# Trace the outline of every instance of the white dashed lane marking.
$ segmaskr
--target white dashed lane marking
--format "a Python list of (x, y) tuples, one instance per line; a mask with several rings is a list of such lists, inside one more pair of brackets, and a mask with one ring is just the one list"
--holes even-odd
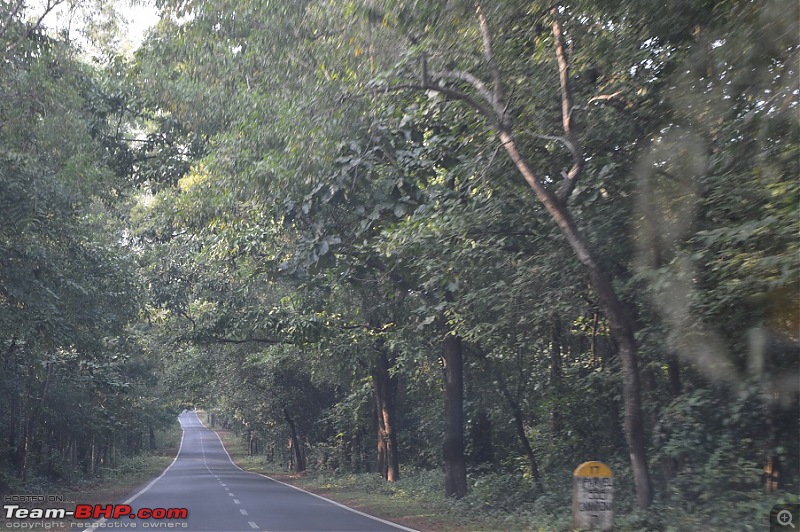
[[(204, 464), (207, 470), (215, 479), (219, 481), (220, 485), (223, 487), (230, 497), (236, 496), (230, 492), (230, 488), (223, 482), (218, 475), (213, 474), (208, 464), (203, 443), (202, 437), (200, 440), (201, 448)], [(255, 530), (259, 529), (258, 525), (252, 521), (248, 521), (250, 527)], [(248, 512), (242, 508), (239, 512), (244, 516), (249, 516)], [(241, 504), (239, 500), (234, 498), (233, 500), (234, 504), (239, 505)]]

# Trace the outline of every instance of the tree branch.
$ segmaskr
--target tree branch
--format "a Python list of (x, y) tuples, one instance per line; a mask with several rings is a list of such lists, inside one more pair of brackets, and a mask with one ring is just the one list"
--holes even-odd
[[(493, 92), (491, 101), (496, 110), (503, 108), (503, 82), (500, 76), (500, 69), (494, 59), (494, 54), (492, 51), (492, 38), (489, 32), (489, 25), (486, 21), (486, 15), (484, 15), (479, 3), (477, 8), (478, 18), (478, 23), (481, 29), (481, 37), (483, 40), (483, 56), (492, 73)], [(504, 117), (500, 116), (501, 121)]]
[(589, 99), (587, 103), (591, 103), (597, 101), (605, 101), (613, 99), (619, 96), (622, 92), (622, 90), (620, 90), (616, 92), (611, 94), (601, 95), (596, 96)]
[(402, 84), (392, 86), (385, 90), (392, 92), (405, 90), (426, 91), (437, 92), (454, 99), (463, 101), (486, 117), (493, 124), (497, 124), (499, 118), (493, 110), (466, 93), (457, 89), (434, 84)]
[(491, 38), (487, 21), (480, 4), (478, 4), (476, 9), (483, 43), (483, 54), (486, 61), (490, 68), (493, 85), (493, 94), (489, 100), (497, 115), (497, 119), (502, 127), (507, 128), (510, 126), (506, 122), (502, 79), (500, 71), (493, 54)]
[(448, 79), (464, 81), (468, 83), (494, 108), (495, 106), (493, 96), (486, 84), (476, 76), (466, 71), (443, 71), (441, 72), (434, 72), (433, 77), (434, 81), (439, 80), (443, 81)]
[(570, 152), (573, 156), (573, 158), (577, 158), (582, 157), (577, 147), (572, 140), (567, 137), (530, 133), (535, 137), (559, 142), (565, 146)]
[[(27, 28), (27, 34), (29, 35), (40, 28), (45, 17), (57, 7), (67, 1), (65, 0), (47, 0), (44, 10), (35, 22)], [(0, 28), (0, 38), (4, 34), (10, 24), (11, 18), (16, 15), (19, 10), (24, 4), (26, 0), (19, 0), (12, 10), (12, 11), (6, 19), (2, 28)], [(24, 33), (23, 36), (13, 41), (6, 46), (4, 53), (5, 56), (18, 45), (25, 37)]]
[(575, 187), (585, 165), (585, 161), (573, 131), (572, 116), (572, 96), (569, 75), (569, 63), (567, 58), (565, 41), (560, 23), (557, 16), (557, 8), (553, 8), (551, 12), (553, 17), (552, 29), (556, 50), (556, 54), (559, 67), (559, 74), (561, 94), (562, 120), (562, 126), (564, 133), (564, 144), (569, 148), (573, 158), (573, 163), (570, 169), (563, 174), (563, 181), (556, 194), (556, 198), (563, 203), (567, 202)]

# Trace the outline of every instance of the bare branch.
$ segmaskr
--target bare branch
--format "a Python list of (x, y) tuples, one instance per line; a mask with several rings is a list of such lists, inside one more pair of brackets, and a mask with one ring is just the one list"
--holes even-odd
[[(66, 2), (66, 0), (47, 0), (44, 10), (35, 22), (27, 28), (27, 33), (29, 34), (40, 29), (45, 18), (58, 6)], [(7, 54), (17, 46), (25, 38), (23, 36), (8, 44), (4, 51), (4, 55)], [(17, 13), (13, 10), (0, 30), (0, 38), (4, 32), (5, 33), (11, 18)], [(16, 4), (14, 9), (19, 10), (24, 4), (26, 0), (18, 0), (18, 3)]]
[(401, 84), (389, 87), (384, 91), (391, 92), (406, 90), (425, 91), (431, 91), (440, 93), (451, 98), (463, 101), (486, 117), (493, 125), (497, 125), (499, 118), (493, 110), (463, 91), (445, 86), (433, 84), (426, 85), (422, 84)]
[(503, 127), (508, 127), (506, 124), (505, 111), (502, 79), (500, 71), (493, 54), (491, 38), (487, 21), (480, 4), (478, 4), (476, 9), (483, 43), (483, 51), (484, 57), (491, 70), (493, 85), (493, 93), (490, 101), (493, 107), (498, 114), (498, 120)]
[(566, 137), (531, 133), (535, 137), (559, 142), (565, 146), (570, 152), (574, 158), (578, 158), (581, 156), (579, 151), (576, 145), (572, 141)]
[(35, 31), (39, 29), (45, 17), (57, 7), (61, 4), (67, 0), (48, 0), (44, 10), (34, 24), (31, 30)]
[(493, 97), (493, 103), (498, 106), (502, 105), (503, 95), (502, 79), (499, 68), (495, 60), (492, 48), (491, 36), (488, 27), (488, 23), (479, 3), (476, 10), (478, 16), (480, 29), (483, 42), (483, 51), (484, 57), (491, 70), (494, 90)]
[(621, 90), (614, 93), (605, 95), (600, 95), (593, 97), (588, 100), (588, 104), (596, 101), (604, 101), (611, 100), (618, 97), (621, 93), (622, 95), (622, 90)]
[(562, 126), (564, 133), (565, 143), (572, 153), (573, 163), (570, 169), (563, 174), (564, 179), (556, 194), (556, 198), (563, 203), (567, 202), (575, 187), (585, 165), (585, 160), (572, 128), (572, 112), (573, 108), (569, 74), (569, 64), (565, 50), (566, 46), (561, 26), (557, 16), (557, 8), (552, 8), (551, 13), (553, 17), (552, 30), (556, 48), (556, 54), (559, 67), (559, 74), (561, 94), (562, 120)]
[(502, 144), (511, 158), (517, 168), (525, 179), (539, 200), (557, 221), (564, 217), (564, 207), (543, 183), (533, 170), (530, 164), (518, 150), (515, 138), (511, 132), (507, 130), (499, 130), (498, 134)]
[(485, 83), (476, 76), (466, 71), (445, 71), (434, 73), (434, 80), (447, 80), (447, 79), (464, 81), (472, 85), (481, 96), (496, 110), (495, 104), (492, 93), (489, 90)]
[[(507, 107), (503, 102), (503, 89), (501, 75), (493, 55), (488, 24), (480, 5), (476, 8), (483, 42), (483, 51), (484, 57), (491, 69), (493, 81), (492, 91), (482, 79), (467, 71), (453, 70), (429, 72), (427, 60), (427, 56), (423, 53), (420, 61), (421, 71), (421, 84), (405, 84), (395, 85), (385, 89), (386, 92), (404, 90), (429, 91), (437, 92), (452, 99), (461, 100), (477, 111), (489, 120), (493, 127), (499, 130), (510, 130), (510, 125), (506, 118)], [(448, 81), (459, 81), (468, 83), (479, 95), (480, 99), (461, 90), (447, 85)], [(411, 42), (416, 44), (416, 40), (412, 37)], [(481, 99), (487, 103), (480, 102)]]

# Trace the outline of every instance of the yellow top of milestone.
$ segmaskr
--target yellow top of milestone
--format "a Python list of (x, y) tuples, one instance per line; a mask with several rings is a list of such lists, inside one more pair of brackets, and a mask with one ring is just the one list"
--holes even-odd
[(613, 477), (613, 473), (607, 465), (598, 461), (589, 461), (583, 463), (577, 467), (572, 476), (581, 477)]

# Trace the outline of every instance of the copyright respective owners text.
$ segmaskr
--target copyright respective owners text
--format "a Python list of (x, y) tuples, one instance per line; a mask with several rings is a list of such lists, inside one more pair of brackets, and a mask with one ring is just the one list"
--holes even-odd
[(92, 530), (132, 528), (137, 529), (188, 529), (188, 520), (188, 508), (141, 508), (135, 509), (126, 504), (76, 504), (68, 502), (62, 495), (5, 495), (0, 516), (0, 531), (5, 530)]
[(782, 532), (794, 530), (798, 530), (798, 516), (800, 516), (800, 504), (780, 504), (773, 507), (770, 514), (770, 532)]

